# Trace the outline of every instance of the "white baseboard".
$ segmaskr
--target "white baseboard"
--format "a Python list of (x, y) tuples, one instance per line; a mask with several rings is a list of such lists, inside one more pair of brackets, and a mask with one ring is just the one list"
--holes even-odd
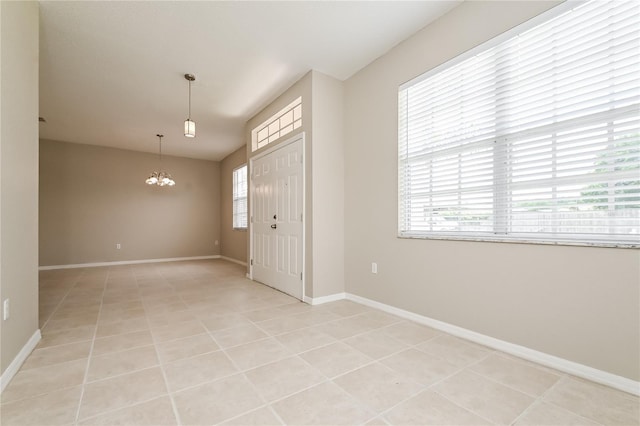
[(7, 386), (25, 361), (37, 345), (41, 339), (41, 333), (39, 329), (37, 329), (6, 369), (0, 377), (0, 393), (4, 391)]
[(242, 261), (232, 258), (225, 256), (219, 256), (219, 258), (224, 260), (238, 264), (246, 267), (247, 266), (247, 262)]
[(464, 339), (531, 361), (576, 376), (636, 395), (640, 395), (640, 382), (636, 381), (601, 370), (558, 357), (522, 346), (498, 339), (457, 326), (385, 304), (346, 292), (346, 299), (416, 322)]
[(311, 305), (318, 305), (345, 299), (346, 295), (345, 293), (338, 293), (330, 295), (313, 298), (305, 295), (303, 301)]
[(156, 263), (165, 262), (184, 261), (195, 260), (218, 259), (222, 257), (219, 255), (210, 255), (208, 256), (182, 257), (174, 258), (147, 259), (139, 260), (116, 261), (108, 262), (98, 262), (78, 264), (57, 265), (45, 266), (40, 266), (38, 270), (50, 270), (63, 269), (80, 268), (125, 265), (133, 264)]

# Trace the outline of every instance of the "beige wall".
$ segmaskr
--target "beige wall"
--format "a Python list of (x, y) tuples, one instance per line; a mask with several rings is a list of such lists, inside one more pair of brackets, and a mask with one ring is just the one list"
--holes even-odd
[[(397, 86), (549, 8), (556, 3), (538, 1), (522, 2), (466, 2), (401, 44), (345, 82), (345, 215), (346, 287), (348, 292), (517, 344), (636, 380), (640, 380), (640, 316), (639, 312), (640, 254), (639, 250), (518, 244), (399, 239), (397, 233)], [(378, 262), (379, 274), (371, 274), (371, 262)]]
[(247, 159), (246, 155), (247, 151), (245, 145), (223, 159), (220, 166), (221, 174), (221, 201), (220, 205), (221, 229), (221, 255), (233, 259), (244, 262), (247, 260), (248, 242), (248, 231), (233, 229), (233, 170), (238, 167), (247, 163)]
[[(149, 173), (158, 168), (158, 156), (153, 154), (87, 145), (41, 140), (40, 145), (40, 265), (60, 265), (102, 262), (215, 255), (220, 254), (220, 166), (218, 162), (163, 156), (163, 167), (174, 176), (176, 187), (147, 186), (144, 182)], [(121, 250), (116, 249), (116, 243), (121, 243)]]
[(312, 75), (312, 117), (313, 139), (311, 145), (313, 217), (313, 298), (344, 292), (344, 152), (343, 129), (343, 82), (315, 71)]
[(11, 2), (1, 1), (0, 6), (1, 72), (0, 141), (0, 300), (10, 299), (10, 318), (5, 321), (0, 320), (0, 368), (3, 373), (38, 328), (38, 140), (38, 55), (39, 51), (38, 4), (34, 2)]

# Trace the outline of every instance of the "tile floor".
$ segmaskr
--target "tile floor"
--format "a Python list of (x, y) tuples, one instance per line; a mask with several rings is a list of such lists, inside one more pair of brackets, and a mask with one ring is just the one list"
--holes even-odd
[(2, 395), (1, 425), (82, 425), (327, 424), (400, 424), (639, 425), (639, 398), (563, 374), (348, 301), (343, 301), (312, 307), (245, 278), (243, 268), (232, 263), (217, 260), (47, 271), (41, 272), (40, 286), (42, 340)]

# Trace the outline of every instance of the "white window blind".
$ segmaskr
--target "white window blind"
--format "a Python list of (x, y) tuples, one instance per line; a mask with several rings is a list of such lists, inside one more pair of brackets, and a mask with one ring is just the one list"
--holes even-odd
[(247, 168), (246, 164), (233, 170), (233, 229), (240, 229), (247, 228), (248, 207), (247, 202)]
[(446, 65), (399, 87), (399, 235), (406, 237), (429, 237), (636, 246), (640, 244), (640, 1), (590, 1), (519, 34), (494, 41), (480, 53)]

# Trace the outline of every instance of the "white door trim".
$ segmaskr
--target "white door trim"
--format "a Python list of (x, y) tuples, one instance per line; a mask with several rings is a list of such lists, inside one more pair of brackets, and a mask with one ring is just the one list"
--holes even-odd
[(302, 301), (305, 301), (306, 265), (306, 171), (306, 154), (305, 133), (302, 132), (271, 147), (268, 147), (263, 151), (249, 159), (249, 206), (250, 210), (248, 227), (249, 235), (249, 260), (248, 258), (249, 269), (248, 278), (253, 280), (253, 256), (254, 252), (253, 231), (253, 208), (254, 204), (253, 173), (254, 161), (262, 158), (286, 146), (301, 140), (302, 172), (302, 244), (302, 278), (301, 282), (302, 288)]

